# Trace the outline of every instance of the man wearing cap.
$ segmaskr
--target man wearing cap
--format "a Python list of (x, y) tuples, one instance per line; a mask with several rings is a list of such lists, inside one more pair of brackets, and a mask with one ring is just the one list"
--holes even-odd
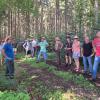
[(14, 53), (12, 45), (12, 38), (9, 36), (8, 36), (5, 41), (5, 44), (3, 48), (2, 53), (5, 58), (6, 68), (6, 76), (7, 76), (12, 79), (13, 77), (14, 79)]
[(66, 51), (65, 58), (66, 62), (66, 66), (70, 66), (72, 63), (72, 44), (70, 36), (67, 36), (66, 41), (66, 45), (65, 49)]
[(96, 35), (96, 36), (93, 41), (92, 44), (93, 42), (93, 48), (95, 53), (95, 57), (94, 61), (93, 70), (92, 80), (95, 81), (96, 79), (97, 72), (98, 66), (100, 62), (100, 30)]
[(57, 57), (57, 61), (60, 66), (61, 64), (61, 50), (63, 46), (63, 44), (60, 39), (59, 37), (55, 37), (55, 50)]
[(41, 40), (40, 44), (39, 42), (38, 45), (40, 48), (39, 55), (38, 53), (37, 64), (40, 60), (40, 57), (42, 53), (45, 63), (47, 59), (47, 52), (46, 48), (48, 45), (47, 41), (46, 41), (45, 37), (42, 37)]

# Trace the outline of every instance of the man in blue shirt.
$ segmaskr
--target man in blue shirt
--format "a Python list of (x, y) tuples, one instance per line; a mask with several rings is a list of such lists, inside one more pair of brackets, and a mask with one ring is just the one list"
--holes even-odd
[(12, 44), (12, 38), (9, 36), (8, 36), (5, 41), (5, 44), (3, 48), (2, 53), (5, 58), (6, 68), (6, 76), (10, 76), (8, 77), (12, 79), (13, 77), (14, 79), (14, 54)]

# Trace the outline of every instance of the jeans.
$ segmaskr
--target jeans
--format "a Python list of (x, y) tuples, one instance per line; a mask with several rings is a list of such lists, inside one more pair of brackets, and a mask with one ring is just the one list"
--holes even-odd
[(88, 61), (89, 66), (89, 70), (91, 74), (93, 70), (92, 65), (92, 57), (90, 56), (87, 57), (83, 56), (83, 60), (84, 68), (84, 72), (87, 72), (88, 67), (87, 62)]
[(34, 46), (31, 51), (32, 58), (33, 57), (35, 57), (36, 48)]
[(47, 60), (47, 52), (40, 51), (38, 54), (38, 56), (37, 60), (40, 61), (40, 58), (41, 54), (42, 54), (45, 61)]
[(97, 72), (98, 66), (100, 62), (100, 56), (95, 56), (93, 68), (93, 73), (92, 78), (95, 79), (96, 79)]
[(5, 62), (6, 66), (6, 75), (13, 76), (14, 74), (14, 61), (12, 60), (8, 60)]

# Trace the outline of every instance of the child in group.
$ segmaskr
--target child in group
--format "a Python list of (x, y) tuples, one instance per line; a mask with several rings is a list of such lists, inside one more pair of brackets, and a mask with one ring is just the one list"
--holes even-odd
[(63, 46), (63, 44), (60, 39), (59, 37), (55, 37), (55, 50), (57, 57), (57, 61), (60, 66), (61, 64), (61, 50)]
[(97, 71), (98, 67), (100, 63), (100, 30), (96, 35), (96, 37), (94, 39), (92, 45), (93, 43), (93, 47), (95, 54), (95, 56), (93, 68), (92, 80), (95, 81), (96, 81)]
[(73, 57), (76, 65), (75, 71), (77, 71), (75, 72), (79, 71), (80, 66), (79, 68), (80, 65), (79, 61), (80, 53), (80, 43), (78, 39), (79, 39), (77, 35), (75, 37), (74, 35), (74, 40), (72, 46)]
[(66, 46), (65, 50), (66, 50), (65, 58), (66, 62), (66, 66), (71, 66), (72, 62), (72, 44), (70, 36), (67, 36), (66, 40), (67, 42), (66, 41)]
[(84, 38), (84, 42), (82, 48), (83, 57), (84, 71), (84, 75), (88, 74), (88, 70), (87, 66), (88, 68), (87, 62), (88, 60), (89, 68), (89, 74), (92, 75), (92, 58), (93, 50), (92, 41), (91, 43), (88, 36), (85, 36)]
[(38, 45), (40, 48), (40, 50), (38, 54), (37, 62), (35, 63), (39, 63), (40, 61), (40, 57), (42, 53), (45, 63), (47, 59), (47, 52), (46, 48), (48, 45), (47, 41), (46, 41), (45, 37), (42, 37), (41, 40), (40, 44), (39, 42)]

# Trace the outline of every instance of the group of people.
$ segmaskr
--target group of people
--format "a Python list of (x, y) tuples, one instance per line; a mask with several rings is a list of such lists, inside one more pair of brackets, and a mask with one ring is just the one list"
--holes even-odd
[(24, 48), (26, 52), (26, 55), (31, 57), (35, 57), (36, 53), (37, 55), (37, 63), (41, 62), (40, 61), (41, 55), (43, 55), (44, 60), (46, 63), (47, 57), (47, 50), (46, 49), (48, 45), (47, 39), (46, 41), (45, 37), (41, 37), (41, 41), (37, 41), (34, 37), (31, 41), (28, 40), (27, 39), (23, 45)]
[[(83, 59), (84, 68), (84, 72), (85, 76), (87, 74), (92, 75), (92, 80), (95, 81), (97, 76), (97, 72), (100, 61), (100, 33), (99, 31), (91, 42), (88, 36), (84, 36), (84, 41), (81, 47), (80, 44), (79, 37), (76, 35), (75, 37), (74, 35), (73, 42), (69, 34), (66, 38), (66, 42), (65, 46), (64, 46), (59, 37), (55, 37), (55, 44), (54, 49), (58, 59), (57, 60), (58, 63), (61, 64), (61, 51), (63, 47), (65, 51), (65, 58), (66, 66), (71, 66), (74, 58), (75, 66), (75, 70), (77, 73), (80, 69), (80, 61), (79, 59), (81, 55)], [(12, 40), (11, 36), (8, 36), (5, 40), (0, 42), (0, 59), (3, 58), (5, 59), (6, 69), (6, 76), (10, 77), (11, 79), (14, 78), (14, 60), (16, 52), (14, 54), (15, 49), (12, 48), (14, 48), (12, 44), (13, 43)], [(41, 37), (41, 41), (37, 41), (34, 37), (31, 41), (27, 40), (25, 42), (23, 45), (23, 46), (26, 51), (26, 55), (28, 55), (32, 57), (34, 57), (36, 52), (38, 51), (37, 56), (37, 61), (35, 62), (39, 63), (41, 59), (40, 59), (42, 54), (45, 62), (46, 62), (48, 56), (47, 55), (47, 50), (46, 50), (49, 45), (45, 37)], [(94, 62), (95, 63), (92, 63), (94, 54), (95, 55)], [(1, 62), (0, 64), (2, 64), (2, 60)]]
[[(76, 36), (78, 35), (74, 36), (73, 40), (74, 39), (72, 43), (71, 38), (72, 37), (68, 36), (66, 38), (66, 45), (64, 49), (65, 49), (65, 56), (66, 66), (70, 66), (72, 63), (73, 58), (76, 66), (75, 69), (75, 70), (77, 73), (80, 69), (80, 62), (79, 58), (81, 57), (83, 58), (84, 70), (84, 75), (88, 75), (86, 74), (92, 75), (92, 80), (95, 81), (96, 81), (98, 67), (100, 62), (100, 33), (99, 31), (91, 42), (89, 38), (86, 34), (84, 37), (84, 41), (82, 45), (83, 46), (80, 46), (80, 42), (78, 36)], [(63, 44), (58, 36), (57, 38), (56, 36), (55, 41), (55, 51), (58, 56), (58, 60), (59, 64), (61, 64), (61, 60), (60, 55), (62, 47), (63, 49)], [(94, 63), (92, 63), (93, 59), (93, 56), (95, 56), (94, 61)]]

